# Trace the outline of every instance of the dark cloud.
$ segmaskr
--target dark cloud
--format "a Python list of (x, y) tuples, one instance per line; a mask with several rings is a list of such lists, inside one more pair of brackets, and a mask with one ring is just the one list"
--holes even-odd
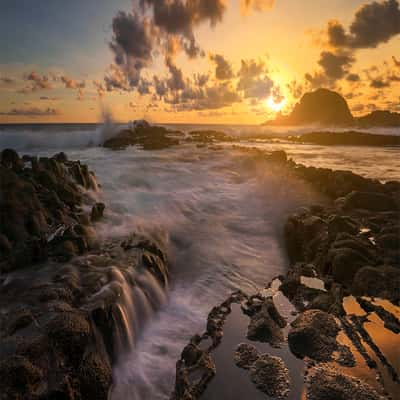
[(0, 112), (0, 115), (9, 116), (29, 116), (33, 117), (44, 116), (55, 116), (60, 114), (58, 110), (53, 108), (40, 109), (36, 107), (33, 107), (29, 108), (20, 108), (22, 109), (15, 108), (10, 110), (6, 112)]
[(370, 87), (377, 89), (385, 88), (390, 86), (390, 83), (387, 81), (382, 80), (381, 78), (376, 78), (378, 79), (373, 79), (370, 84)]
[(351, 55), (344, 53), (335, 53), (328, 51), (322, 51), (320, 57), (320, 59), (318, 63), (322, 68), (328, 78), (334, 81), (343, 78), (346, 74), (354, 61), (353, 57)]
[(241, 98), (237, 92), (232, 86), (230, 82), (224, 82), (203, 88), (200, 88), (192, 85), (188, 85), (181, 91), (174, 93), (172, 97), (165, 98), (166, 103), (171, 104), (176, 111), (206, 110), (208, 109), (213, 110), (226, 107), (241, 101)]
[(294, 98), (296, 99), (301, 97), (304, 91), (304, 89), (303, 85), (295, 80), (292, 80), (288, 85), (287, 83), (287, 87)]
[(398, 34), (400, 34), (400, 9), (398, 0), (384, 0), (379, 2), (377, 1), (363, 5), (355, 14), (354, 18), (347, 33), (341, 22), (335, 21), (330, 21), (327, 30), (329, 43), (335, 47), (339, 48), (344, 47), (355, 49), (366, 48), (374, 48), (383, 43), (385, 43)]
[(168, 87), (166, 81), (158, 78), (155, 74), (153, 78), (155, 91), (160, 98), (166, 95), (168, 91)]
[(210, 26), (214, 26), (221, 21), (226, 8), (226, 4), (225, 0), (190, 0), (186, 1), (180, 0), (140, 0), (140, 2), (143, 13), (152, 12), (152, 22), (163, 34), (179, 36), (182, 46), (186, 53), (191, 59), (202, 53), (200, 48), (197, 43), (194, 34), (194, 28), (200, 24), (205, 22), (209, 22)]
[(165, 62), (170, 74), (170, 78), (167, 81), (167, 85), (169, 89), (173, 91), (185, 89), (185, 84), (183, 76), (182, 70), (177, 67), (174, 62), (170, 57), (167, 57), (165, 61)]
[[(111, 49), (114, 53), (114, 61), (125, 74), (130, 87), (135, 87), (139, 84), (141, 70), (149, 65), (152, 60), (153, 38), (151, 31), (151, 26), (146, 18), (142, 18), (136, 13), (132, 13), (119, 12), (113, 19), (112, 25), (113, 35), (111, 42), (109, 44)], [(113, 87), (113, 80), (111, 76), (111, 83), (107, 84), (109, 88)]]
[(213, 54), (215, 55), (210, 55), (210, 57), (211, 61), (215, 63), (216, 67), (215, 72), (215, 76), (217, 80), (227, 80), (231, 79), (235, 76), (234, 75), (231, 64), (221, 55), (219, 54)]
[(13, 78), (4, 76), (0, 76), (0, 85), (14, 85), (16, 82), (17, 81)]
[(306, 73), (304, 77), (305, 77), (306, 85), (307, 83), (309, 87), (313, 89), (322, 87), (326, 86), (328, 87), (332, 87), (333, 85), (332, 81), (331, 81), (327, 78), (326, 74), (319, 71), (312, 73)]
[(206, 85), (209, 80), (210, 77), (208, 73), (201, 74), (199, 73), (200, 74), (195, 74), (194, 78), (196, 86), (202, 87)]
[(350, 82), (356, 82), (360, 81), (360, 76), (358, 74), (354, 73), (350, 73), (346, 76), (346, 80)]
[(256, 98), (260, 99), (269, 97), (274, 86), (274, 82), (269, 78), (267, 69), (264, 63), (265, 62), (253, 60), (241, 60), (241, 67), (238, 73), (239, 80), (237, 85), (237, 89), (243, 92), (243, 98)]
[[(127, 91), (131, 90), (131, 87), (124, 72), (117, 66), (112, 63), (104, 78), (105, 88), (108, 92), (115, 90), (123, 91)], [(137, 81), (136, 87), (138, 83)]]
[(40, 96), (39, 100), (50, 101), (55, 101), (60, 100), (58, 99), (60, 98), (56, 97)]

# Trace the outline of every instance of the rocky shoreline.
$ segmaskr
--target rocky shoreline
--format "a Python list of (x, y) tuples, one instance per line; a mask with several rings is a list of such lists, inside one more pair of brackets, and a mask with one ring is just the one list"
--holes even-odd
[[(193, 337), (184, 349), (176, 366), (176, 383), (171, 399), (208, 399), (227, 398), (240, 392), (249, 380), (259, 392), (273, 398), (305, 398), (314, 400), (337, 399), (395, 399), (400, 389), (399, 368), (379, 347), (398, 349), (400, 328), (399, 312), (400, 288), (400, 182), (381, 183), (349, 172), (301, 166), (288, 159), (284, 152), (274, 152), (268, 158), (274, 164), (279, 163), (293, 174), (308, 183), (331, 200), (327, 206), (315, 205), (290, 216), (284, 228), (284, 236), (290, 263), (288, 273), (273, 280), (268, 287), (253, 295), (240, 292), (234, 293), (224, 302), (211, 310), (204, 333)], [(372, 320), (377, 325), (383, 340), (369, 326)], [(248, 370), (248, 376), (243, 377), (239, 369)], [(258, 399), (256, 391), (248, 397)], [(300, 369), (294, 358), (303, 363)], [(225, 326), (231, 317), (230, 328)]]
[(50, 158), (20, 157), (13, 150), (7, 149), (1, 153), (0, 182), (1, 223), (0, 228), (0, 261), (1, 269), (0, 326), (1, 350), (0, 355), (1, 399), (107, 399), (112, 382), (112, 367), (117, 353), (115, 346), (131, 349), (135, 339), (131, 326), (135, 322), (125, 297), (146, 296), (151, 300), (150, 308), (158, 309), (163, 299), (159, 296), (168, 281), (168, 269), (164, 251), (158, 245), (147, 238), (134, 234), (120, 240), (100, 241), (96, 236), (95, 223), (103, 217), (104, 204), (95, 201), (92, 195), (98, 188), (94, 174), (78, 161), (69, 161), (63, 152)]
[[(283, 230), (290, 266), (286, 275), (277, 277), (265, 289), (255, 294), (236, 292), (209, 313), (205, 333), (193, 336), (176, 365), (176, 382), (171, 399), (230, 398), (237, 392), (256, 400), (265, 397), (296, 399), (362, 399), (395, 398), (394, 393), (399, 390), (399, 367), (387, 354), (388, 343), (394, 349), (399, 346), (400, 317), (400, 182), (382, 182), (362, 177), (351, 172), (309, 167), (294, 163), (282, 150), (268, 154), (254, 149), (255, 156), (265, 158), (269, 165), (305, 182), (329, 201), (323, 205), (313, 205), (289, 216)], [(106, 205), (97, 201), (99, 188), (94, 173), (78, 161), (69, 161), (64, 153), (40, 158), (19, 155), (10, 148), (1, 152), (0, 179), (0, 265), (1, 269), (0, 332), (1, 343), (0, 366), (4, 399), (107, 399), (112, 385), (112, 369), (119, 349), (132, 349), (141, 324), (129, 306), (147, 299), (146, 307), (156, 311), (165, 300), (163, 294), (168, 285), (168, 262), (162, 244), (134, 233), (121, 239), (101, 240), (96, 236), (96, 225), (103, 217)], [(143, 127), (123, 132), (105, 146), (117, 150), (133, 144), (151, 150), (174, 146), (182, 141), (215, 149), (215, 143), (232, 141), (230, 137), (214, 131), (193, 132), (184, 138), (164, 128)], [(373, 319), (385, 341), (378, 341), (369, 326)]]

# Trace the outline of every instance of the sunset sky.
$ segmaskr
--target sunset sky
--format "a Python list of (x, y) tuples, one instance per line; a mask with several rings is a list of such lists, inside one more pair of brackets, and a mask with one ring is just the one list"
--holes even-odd
[(398, 0), (365, 1), (361, 0), (190, 0), (0, 0), (0, 122), (95, 122), (101, 120), (102, 109), (110, 110), (114, 118), (119, 121), (141, 118), (154, 122), (227, 123), (249, 124), (260, 123), (280, 112), (288, 112), (303, 93), (318, 87), (332, 88), (344, 95), (355, 115), (365, 114), (375, 109), (400, 110), (400, 6)]

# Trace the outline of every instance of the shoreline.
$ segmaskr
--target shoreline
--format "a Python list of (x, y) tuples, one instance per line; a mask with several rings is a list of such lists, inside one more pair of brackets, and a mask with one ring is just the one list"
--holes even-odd
[[(101, 360), (90, 358), (68, 360), (62, 353), (62, 345), (69, 328), (57, 335), (55, 341), (50, 341), (53, 350), (42, 348), (44, 358), (56, 350), (57, 357), (64, 362), (79, 366), (84, 370), (91, 363), (102, 366), (84, 383), (79, 383), (81, 378), (72, 374), (70, 380), (64, 381), (64, 387), (47, 388), (60, 393), (81, 393), (84, 388), (97, 382), (100, 391), (96, 396), (100, 399), (105, 397), (111, 385), (110, 377), (113, 354), (110, 343), (115, 342), (116, 326), (122, 326), (120, 320), (116, 325), (116, 293), (121, 293), (121, 284), (128, 295), (131, 283), (125, 288), (125, 282), (113, 277), (109, 278), (109, 271), (103, 268), (111, 261), (111, 255), (122, 261), (118, 268), (125, 271), (126, 263), (120, 250), (114, 254), (113, 248), (122, 246), (124, 253), (139, 272), (148, 271), (162, 287), (166, 285), (168, 274), (168, 264), (162, 246), (134, 236), (131, 243), (127, 238), (118, 244), (104, 243), (85, 250), (77, 259), (76, 269), (66, 271), (66, 277), (55, 286), (53, 281), (49, 280), (46, 290), (41, 286), (37, 292), (28, 293), (39, 301), (45, 290), (51, 291), (51, 296), (43, 297), (37, 310), (29, 310), (16, 315), (16, 320), (8, 321), (1, 337), (8, 341), (9, 357), (1, 364), (10, 385), (10, 390), (24, 391), (29, 394), (43, 389), (42, 383), (48, 380), (46, 368), (38, 367), (35, 358), (29, 358), (36, 352), (31, 352), (38, 341), (43, 343), (43, 332), (32, 342), (30, 336), (37, 321), (40, 327), (43, 315), (56, 312), (55, 317), (63, 319), (72, 315), (77, 317), (77, 326), (82, 326), (73, 335), (80, 350), (94, 345), (97, 349), (101, 348)], [(307, 313), (306, 309), (301, 310), (301, 303), (313, 301), (328, 320), (331, 314), (344, 319), (340, 305), (345, 293), (341, 293), (336, 276), (333, 280), (326, 277), (322, 267), (318, 265), (315, 253), (319, 254), (312, 245), (314, 239), (306, 235), (319, 235), (324, 239), (315, 241), (330, 244), (329, 237), (331, 229), (337, 229), (336, 234), (346, 233), (351, 236), (356, 236), (356, 244), (352, 243), (350, 249), (359, 245), (358, 239), (362, 240), (361, 246), (367, 246), (364, 240), (374, 244), (364, 234), (358, 237), (365, 219), (392, 212), (391, 216), (399, 214), (399, 203), (395, 198), (400, 188), (400, 182), (381, 183), (370, 179), (364, 178), (349, 171), (334, 171), (320, 168), (306, 167), (287, 159), (286, 153), (280, 150), (268, 155), (261, 151), (256, 151), (257, 156), (265, 157), (274, 166), (287, 169), (296, 177), (306, 181), (319, 192), (331, 199), (331, 208), (312, 207), (304, 214), (294, 216), (286, 227), (286, 244), (291, 243), (292, 249), (287, 252), (292, 259), (293, 269), (285, 276), (280, 277), (282, 289), (280, 291), (297, 307), (298, 317)], [(270, 296), (249, 296), (243, 293), (239, 293), (230, 298), (220, 306), (215, 308), (209, 316), (208, 327), (205, 338), (214, 340), (212, 350), (218, 347), (218, 341), (222, 339), (223, 325), (230, 313), (231, 305), (248, 302), (245, 314), (251, 316), (256, 338), (258, 328), (263, 332), (266, 326), (273, 332), (273, 339), (270, 339), (272, 348), (285, 340), (285, 334), (282, 334), (283, 324), (288, 328), (295, 315), (282, 316), (276, 306), (270, 302)], [(189, 390), (192, 398), (198, 398), (200, 390), (186, 387), (180, 379), (185, 381), (186, 367), (191, 368), (201, 360), (201, 368), (205, 368), (206, 374), (205, 385), (219, 370), (213, 372), (211, 355), (199, 347), (199, 337), (195, 337), (187, 350), (183, 350), (181, 362), (182, 369), (177, 370), (176, 399), (185, 398)], [(101, 290), (92, 279), (92, 284), (82, 289), (75, 276), (78, 270), (90, 272), (93, 267), (99, 279), (119, 283), (120, 290), (114, 285), (109, 286), (110, 290), (100, 297), (96, 308), (88, 307), (89, 299)], [(280, 379), (276, 391), (280, 388), (287, 394), (287, 374), (280, 361), (266, 357), (260, 358), (260, 354), (254, 352), (254, 349), (243, 348), (253, 354), (254, 362), (260, 359), (262, 365), (275, 368)], [(369, 205), (371, 200), (355, 197), (350, 193), (355, 190), (375, 196), (372, 204), (379, 208), (366, 213), (357, 211), (358, 204)], [(17, 175), (26, 176), (19, 160), (13, 153), (12, 162), (5, 167), (3, 163), (4, 172), (11, 171)], [(321, 280), (324, 286), (324, 290), (306, 287), (302, 282), (302, 277)], [(27, 373), (27, 381), (19, 388), (14, 385), (15, 373), (22, 368)], [(198, 139), (201, 144), (213, 146), (218, 137), (212, 132)], [(328, 341), (332, 347), (342, 349), (343, 360), (348, 363), (350, 358), (348, 351), (337, 345), (332, 335), (324, 335), (329, 337)], [(45, 335), (52, 335), (57, 327), (45, 321)], [(375, 229), (386, 227), (388, 218), (374, 221)], [(58, 163), (66, 163), (62, 157), (61, 161), (42, 161), (53, 165), (53, 171), (59, 171)], [(343, 213), (350, 213), (350, 220), (342, 217), (329, 219), (337, 214), (339, 209)], [(259, 387), (263, 386), (258, 370), (252, 373)], [(314, 263), (316, 268), (296, 267), (295, 261), (306, 265)], [(353, 288), (348, 288), (347, 280), (342, 280), (339, 284), (352, 293)], [(73, 308), (78, 306), (91, 312), (84, 311), (77, 316)], [(77, 208), (78, 214), (81, 204), (74, 203), (67, 206), (72, 209)], [(92, 336), (96, 330), (100, 330), (100, 342)], [(267, 310), (268, 322), (260, 314), (260, 310)], [(389, 318), (387, 324), (392, 327), (399, 323)], [(363, 307), (375, 310), (373, 301)], [(163, 301), (161, 297), (155, 301), (154, 308)], [(353, 240), (350, 236), (345, 238), (347, 246)], [(399, 296), (395, 295), (392, 299), (398, 306)], [(12, 342), (20, 338), (25, 337), (22, 343)], [(158, 289), (149, 296), (154, 299)], [(48, 305), (53, 306), (51, 310), (44, 311)], [(44, 187), (38, 186), (35, 190), (42, 191)], [(188, 357), (193, 364), (187, 367)], [(95, 312), (96, 318), (93, 318), (93, 309), (99, 310)], [(73, 188), (78, 192), (80, 184)], [(349, 332), (355, 331), (359, 328), (351, 328)], [(326, 343), (326, 338), (321, 338), (322, 343)], [(95, 258), (95, 265), (89, 266)], [(54, 309), (54, 301), (59, 302)], [(9, 331), (10, 324), (15, 327)], [(328, 250), (324, 249), (323, 254), (327, 254)], [(327, 297), (325, 291), (332, 295)], [(238, 358), (241, 364), (241, 353)], [(343, 199), (335, 202), (338, 197)], [(388, 315), (380, 311), (381, 315)], [(375, 241), (380, 242), (377, 236)], [(391, 239), (386, 238), (389, 244)], [(382, 297), (391, 297), (386, 294)], [(81, 334), (85, 339), (83, 343)], [(302, 243), (305, 237), (306, 243)], [(123, 329), (127, 329), (127, 323)], [(336, 375), (331, 379), (337, 379)], [(312, 397), (318, 399), (323, 397)]]

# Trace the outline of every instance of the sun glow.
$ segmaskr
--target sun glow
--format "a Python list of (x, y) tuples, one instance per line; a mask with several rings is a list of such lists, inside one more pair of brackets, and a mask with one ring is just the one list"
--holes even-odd
[(280, 102), (276, 102), (273, 97), (274, 96), (270, 96), (266, 101), (266, 106), (275, 112), (277, 112), (281, 111), (286, 104), (286, 100), (284, 97)]

